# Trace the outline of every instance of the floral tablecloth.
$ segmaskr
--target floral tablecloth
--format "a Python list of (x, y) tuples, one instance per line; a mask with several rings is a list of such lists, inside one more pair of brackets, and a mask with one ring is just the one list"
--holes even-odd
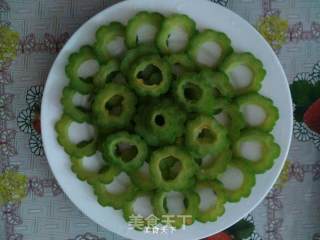
[[(39, 110), (43, 87), (50, 67), (57, 54), (70, 35), (89, 18), (101, 10), (117, 2), (112, 0), (0, 0), (0, 175), (10, 172), (17, 181), (25, 175), (27, 197), (15, 203), (2, 204), (0, 211), (0, 240), (50, 240), (73, 239), (82, 240), (123, 239), (118, 236), (100, 227), (85, 216), (71, 203), (58, 186), (48, 166), (42, 147)], [(218, 3), (234, 11), (246, 19), (260, 31), (277, 53), (284, 68), (291, 87), (295, 112), (293, 139), (286, 166), (276, 185), (261, 204), (246, 219), (254, 223), (255, 230), (250, 239), (261, 240), (297, 240), (320, 240), (320, 66), (320, 0), (214, 0)], [(0, 182), (0, 190), (5, 181)]]

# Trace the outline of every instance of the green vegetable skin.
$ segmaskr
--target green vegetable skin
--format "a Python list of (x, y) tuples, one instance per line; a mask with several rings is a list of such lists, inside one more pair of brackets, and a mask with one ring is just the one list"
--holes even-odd
[[(241, 96), (236, 99), (236, 103), (239, 105), (240, 111), (244, 106), (249, 105), (254, 105), (260, 107), (264, 112), (266, 117), (265, 118), (263, 122), (257, 125), (253, 125), (248, 122), (246, 122), (247, 127), (259, 129), (267, 132), (271, 131), (275, 125), (277, 120), (279, 119), (279, 112), (277, 108), (273, 105), (273, 101), (270, 99), (256, 93), (252, 93), (250, 94)], [(245, 115), (244, 118), (245, 120)]]
[[(184, 198), (184, 202), (187, 202), (187, 206), (185, 203), (185, 210), (180, 214), (171, 214), (166, 207), (166, 199), (168, 192), (164, 191), (157, 191), (153, 196), (152, 201), (154, 209), (155, 215), (160, 219), (167, 215), (174, 216), (172, 226), (177, 227), (175, 228), (180, 228), (184, 225), (182, 224), (185, 223), (185, 225), (190, 225), (194, 222), (197, 215), (199, 202), (200, 199), (194, 191), (186, 191), (180, 192), (183, 194)], [(187, 217), (186, 218), (184, 223), (184, 221), (182, 217), (183, 216)]]
[(105, 63), (112, 58), (118, 58), (122, 56), (124, 52), (122, 51), (114, 55), (108, 50), (108, 44), (117, 39), (117, 38), (121, 38), (125, 39), (125, 26), (118, 22), (112, 22), (108, 25), (101, 26), (97, 31), (96, 34), (96, 41), (94, 44), (94, 48), (98, 58), (101, 63)]
[(262, 62), (253, 55), (253, 54), (245, 52), (246, 53), (234, 53), (231, 55), (221, 64), (220, 69), (222, 71), (230, 77), (230, 74), (233, 69), (241, 65), (243, 65), (249, 68), (249, 69), (252, 73), (252, 77), (251, 81), (248, 86), (242, 87), (243, 88), (234, 89), (236, 95), (240, 95), (252, 92), (256, 92), (260, 90), (262, 82), (266, 74), (266, 70), (263, 67), (263, 66)]
[[(197, 63), (199, 67), (210, 68), (215, 68), (221, 64), (225, 58), (233, 52), (233, 50), (231, 46), (231, 41), (227, 36), (226, 34), (212, 30), (207, 29), (197, 34), (191, 39), (190, 44), (188, 48), (188, 53), (193, 60), (193, 61)], [(220, 47), (221, 51), (220, 55), (217, 60), (213, 65), (209, 65), (201, 63), (198, 60), (198, 55), (199, 51), (203, 45), (211, 42), (216, 44)]]
[[(196, 190), (201, 191), (201, 189), (211, 189), (212, 191), (215, 195), (216, 199), (213, 205), (212, 207), (212, 205), (207, 209), (204, 211), (198, 210), (198, 213), (196, 219), (199, 221), (204, 223), (210, 221), (212, 222), (217, 220), (218, 217), (224, 214), (225, 210), (224, 205), (226, 201), (226, 199), (223, 188), (218, 182), (214, 181), (205, 181), (201, 182), (198, 182), (196, 186)], [(198, 196), (201, 200), (199, 193)]]
[[(160, 28), (163, 18), (164, 17), (160, 14), (155, 12), (148, 12), (142, 11), (144, 12), (140, 12), (129, 20), (127, 25), (126, 32), (126, 42), (128, 47), (131, 48), (137, 47), (139, 44), (144, 43), (150, 43), (148, 44), (154, 43), (156, 35)], [(140, 28), (147, 25), (153, 27), (155, 30), (154, 36), (153, 36), (147, 41), (141, 41), (141, 39), (138, 39), (138, 35), (139, 29), (142, 29)]]
[[(280, 153), (280, 146), (274, 142), (274, 138), (271, 134), (263, 132), (258, 130), (249, 129), (242, 132), (240, 137), (235, 143), (234, 148), (234, 152), (233, 150), (235, 156), (241, 158), (252, 168), (255, 173), (262, 173), (269, 169), (273, 166), (274, 160), (279, 157)], [(246, 142), (256, 142), (260, 144), (261, 148), (260, 157), (255, 161), (245, 158), (242, 153), (241, 149), (241, 145)]]
[[(143, 139), (139, 136), (134, 134), (130, 134), (126, 132), (118, 132), (108, 136), (104, 142), (102, 146), (102, 150), (104, 158), (111, 161), (114, 164), (118, 166), (123, 170), (128, 172), (133, 171), (137, 169), (142, 166), (143, 162), (147, 159), (148, 155), (148, 149), (147, 145)], [(122, 145), (124, 149), (121, 149), (121, 143)]]
[[(160, 31), (158, 34), (156, 43), (158, 48), (160, 49), (161, 53), (166, 55), (174, 53), (179, 53), (184, 51), (188, 45), (189, 39), (193, 36), (196, 31), (196, 23), (186, 15), (180, 14), (174, 14), (164, 19), (162, 24), (161, 27)], [(175, 29), (179, 28), (185, 32), (187, 36), (187, 41), (185, 45), (181, 47), (178, 51), (175, 51), (169, 47), (168, 43), (169, 41), (170, 35)]]
[(84, 78), (79, 77), (78, 72), (79, 69), (81, 65), (85, 62), (89, 60), (96, 60), (96, 56), (92, 47), (87, 45), (80, 48), (79, 52), (73, 53), (69, 56), (68, 63), (66, 66), (65, 71), (67, 76), (70, 80), (70, 86), (76, 90), (83, 94), (88, 94), (92, 92), (94, 88), (94, 86), (92, 82), (92, 77)]
[(60, 145), (64, 147), (65, 152), (72, 156), (82, 157), (85, 156), (89, 156), (95, 153), (96, 151), (97, 145), (96, 138), (92, 139), (88, 141), (83, 141), (77, 144), (72, 143), (69, 137), (69, 132), (68, 134), (69, 128), (70, 126), (73, 121), (68, 115), (63, 114), (59, 121), (56, 123), (55, 127), (57, 134), (57, 139)]

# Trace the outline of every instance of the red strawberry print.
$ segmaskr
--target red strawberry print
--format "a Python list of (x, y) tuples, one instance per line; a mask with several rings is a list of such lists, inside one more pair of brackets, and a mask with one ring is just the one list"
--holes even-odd
[(317, 133), (320, 134), (320, 98), (312, 104), (307, 110), (304, 114), (304, 121), (307, 126), (312, 130)]
[(226, 233), (225, 232), (221, 232), (219, 233), (214, 235), (207, 238), (205, 239), (208, 240), (232, 240), (232, 237)]

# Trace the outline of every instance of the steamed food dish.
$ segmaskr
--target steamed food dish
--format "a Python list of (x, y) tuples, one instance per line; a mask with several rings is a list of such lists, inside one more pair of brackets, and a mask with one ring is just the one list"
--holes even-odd
[[(196, 220), (202, 222), (214, 221), (224, 213), (225, 202), (235, 202), (249, 196), (254, 185), (256, 174), (262, 174), (273, 166), (274, 161), (280, 155), (280, 149), (271, 132), (279, 117), (279, 112), (273, 101), (259, 92), (266, 73), (262, 62), (249, 52), (235, 52), (231, 45), (232, 41), (225, 33), (210, 29), (198, 30), (196, 24), (188, 15), (176, 14), (165, 16), (159, 13), (143, 11), (134, 16), (125, 24), (118, 22), (112, 22), (99, 27), (96, 32), (96, 41), (91, 45), (86, 45), (70, 55), (65, 70), (70, 83), (63, 89), (62, 96), (63, 114), (56, 124), (57, 140), (70, 157), (72, 170), (79, 179), (91, 185), (98, 202), (103, 206), (123, 210), (123, 215), (126, 220), (135, 215), (143, 215), (145, 223), (148, 215), (155, 215), (160, 219), (165, 215), (172, 215), (174, 219), (173, 225), (178, 228), (185, 224), (190, 225)], [(90, 137), (77, 142), (70, 136), (80, 134), (80, 130), (74, 130), (73, 125), (85, 125)], [(86, 75), (80, 74), (82, 66), (91, 61), (96, 62), (97, 71)], [(149, 203), (144, 206), (150, 206), (149, 214), (142, 214), (136, 206), (141, 199)], [(180, 215), (191, 216), (184, 222), (180, 219)]]

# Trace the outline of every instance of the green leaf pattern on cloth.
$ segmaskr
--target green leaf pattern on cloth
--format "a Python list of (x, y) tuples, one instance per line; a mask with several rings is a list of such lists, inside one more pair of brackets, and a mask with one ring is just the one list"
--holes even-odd
[(7, 26), (3, 25), (0, 25), (0, 40), (1, 38), (0, 45), (0, 66), (6, 64), (4, 63), (10, 62), (16, 58), (17, 51), (19, 40), (19, 34), (16, 32), (12, 30)]

